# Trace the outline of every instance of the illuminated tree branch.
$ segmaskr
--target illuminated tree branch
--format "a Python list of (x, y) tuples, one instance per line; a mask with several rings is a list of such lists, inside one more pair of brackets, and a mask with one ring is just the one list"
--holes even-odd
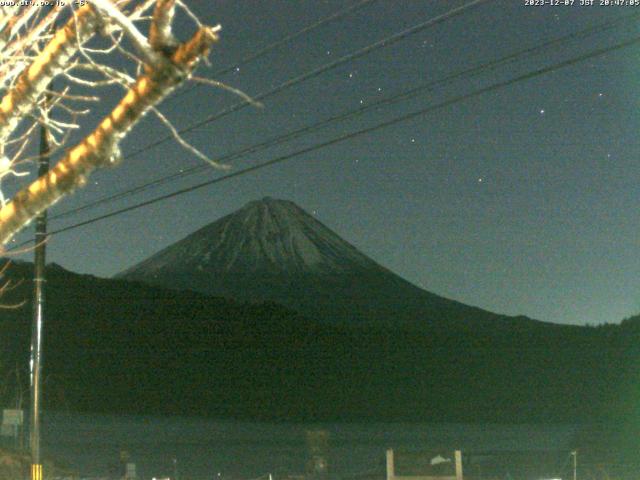
[[(34, 45), (25, 57), (30, 62), (10, 85), (0, 105), (0, 181), (4, 175), (19, 173), (14, 170), (19, 155), (9, 156), (4, 153), (5, 145), (11, 145), (11, 137), (15, 132), (20, 137), (19, 123), (36, 109), (41, 110), (40, 101), (52, 79), (61, 73), (71, 84), (78, 83), (96, 88), (100, 85), (113, 83), (114, 79), (131, 79), (126, 73), (114, 71), (112, 67), (97, 62), (90, 49), (85, 49), (84, 45), (99, 29), (110, 35), (114, 43), (114, 49), (93, 50), (99, 52), (123, 50), (119, 39), (113, 32), (120, 32), (136, 50), (137, 56), (142, 59), (143, 73), (138, 76), (123, 97), (110, 114), (103, 119), (93, 132), (68, 151), (48, 174), (36, 180), (18, 193), (0, 209), (0, 245), (4, 245), (39, 213), (86, 182), (86, 177), (95, 169), (117, 163), (120, 159), (119, 144), (135, 124), (149, 111), (157, 112), (154, 107), (179, 84), (189, 78), (200, 60), (205, 59), (212, 44), (216, 41), (219, 28), (200, 26), (196, 34), (187, 42), (180, 44), (175, 40), (171, 31), (171, 24), (176, 3), (172, 0), (156, 0), (148, 39), (132, 24), (154, 3), (147, 0), (131, 14), (125, 14), (121, 8), (123, 2), (117, 5), (110, 0), (90, 0), (91, 3), (74, 12), (65, 25), (53, 34), (42, 49)], [(58, 135), (77, 129), (75, 112), (84, 112), (61, 103), (84, 98), (67, 93), (68, 87), (48, 107), (57, 106), (72, 116), (72, 121), (52, 119), (43, 111), (35, 123), (45, 121)], [(100, 74), (105, 80), (83, 79), (71, 71), (84, 70)], [(11, 28), (12, 22), (5, 22), (4, 28), (0, 23), (0, 37), (5, 29)], [(45, 19), (32, 20), (33, 28), (41, 26)], [(3, 81), (3, 66), (0, 62), (0, 89)], [(13, 44), (20, 39), (15, 38), (13, 42), (6, 42), (4, 49)], [(79, 60), (71, 57), (79, 52)], [(166, 116), (158, 115), (166, 123)], [(64, 144), (64, 138), (56, 144)]]
[(74, 17), (70, 19), (62, 28), (58, 29), (51, 40), (30, 65), (19, 76), (15, 84), (7, 93), (0, 103), (0, 154), (4, 153), (1, 149), (18, 125), (21, 119), (33, 109), (44, 92), (55, 76), (63, 72), (68, 65), (70, 59), (76, 52), (78, 47), (77, 38), (81, 38), (86, 42), (95, 32), (101, 21), (91, 5), (86, 5), (77, 11)]

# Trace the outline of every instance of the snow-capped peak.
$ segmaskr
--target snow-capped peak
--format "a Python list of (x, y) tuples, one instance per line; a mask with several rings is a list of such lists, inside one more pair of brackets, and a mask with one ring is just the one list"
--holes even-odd
[(173, 271), (183, 274), (189, 271), (213, 273), (310, 273), (325, 274), (335, 272), (350, 272), (366, 269), (380, 269), (378, 265), (294, 203), (289, 201), (266, 197), (257, 201), (252, 201), (239, 210), (212, 223), (121, 274), (151, 275)]

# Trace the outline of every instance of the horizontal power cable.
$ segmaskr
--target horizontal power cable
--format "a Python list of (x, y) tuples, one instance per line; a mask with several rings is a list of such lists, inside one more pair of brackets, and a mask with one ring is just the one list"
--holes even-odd
[[(272, 96), (334, 69), (342, 65), (360, 58), (373, 52), (392, 45), (408, 37), (456, 17), (460, 16), (479, 6), (492, 0), (474, 0), (459, 7), (450, 10), (404, 30), (375, 42), (342, 57), (333, 62), (324, 65), (286, 81), (271, 89), (252, 97), (250, 101), (242, 101), (206, 118), (176, 131), (179, 134), (184, 134), (225, 117), (242, 109), (253, 103), (261, 101)], [(132, 158), (175, 138), (170, 134), (124, 156), (124, 159)]]
[[(345, 134), (324, 142), (289, 153), (226, 175), (144, 201), (133, 205), (52, 231), (49, 235), (55, 235), (69, 231), (110, 218), (194, 191), (260, 170), (345, 141), (377, 131), (393, 125), (408, 121), (438, 110), (520, 82), (541, 76), (611, 52), (632, 46), (640, 43), (640, 35), (615, 45), (600, 49), (545, 67), (523, 74), (511, 79), (495, 83), (472, 92), (449, 99), (442, 102), (392, 119), (369, 127)], [(11, 251), (33, 242), (30, 240), (6, 250)]]
[[(314, 30), (330, 23), (341, 19), (346, 16), (371, 4), (379, 0), (361, 0), (361, 1), (349, 6), (311, 24), (294, 33), (285, 36), (265, 46), (257, 51), (242, 58), (238, 61), (229, 66), (216, 71), (211, 74), (212, 78), (224, 75), (236, 69), (262, 57), (281, 46), (285, 45)], [(173, 95), (169, 100), (172, 100), (181, 96), (190, 93), (202, 85), (196, 84)]]
[[(616, 27), (623, 22), (640, 18), (640, 12), (632, 15), (625, 16), (550, 40), (538, 45), (522, 49), (495, 60), (448, 75), (443, 78), (423, 84), (395, 95), (377, 100), (369, 104), (328, 118), (307, 126), (268, 139), (262, 142), (228, 153), (215, 159), (222, 164), (243, 156), (257, 152), (299, 137), (305, 134), (319, 130), (334, 123), (358, 116), (383, 106), (397, 103), (428, 92), (441, 85), (446, 85), (453, 81), (475, 76), (518, 61), (529, 56), (548, 51), (549, 47), (600, 33)], [(136, 194), (157, 186), (169, 183), (193, 174), (211, 170), (209, 165), (198, 165), (180, 171), (101, 198), (81, 206), (50, 216), (50, 220), (55, 220), (74, 215), (80, 212)]]

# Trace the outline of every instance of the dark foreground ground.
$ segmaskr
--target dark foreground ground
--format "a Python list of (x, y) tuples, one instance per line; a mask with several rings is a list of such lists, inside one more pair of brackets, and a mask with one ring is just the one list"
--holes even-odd
[[(636, 452), (608, 442), (621, 430), (612, 426), (542, 425), (367, 423), (281, 423), (226, 421), (191, 417), (172, 417), (89, 415), (48, 412), (44, 414), (43, 445), (46, 471), (61, 477), (74, 476), (119, 479), (125, 469), (122, 459), (134, 464), (139, 479), (175, 477), (185, 480), (226, 479), (244, 480), (260, 478), (278, 480), (301, 475), (307, 478), (364, 479), (383, 479), (386, 475), (386, 450), (394, 449), (397, 475), (452, 475), (452, 462), (433, 466), (430, 461), (437, 456), (452, 459), (454, 450), (459, 449), (463, 452), (464, 477), (471, 480), (508, 479), (537, 480), (545, 478), (573, 479), (574, 455), (577, 450), (576, 464), (578, 477), (593, 480), (630, 479), (638, 477), (640, 466)], [(0, 449), (0, 479), (17, 480), (28, 465), (28, 456)]]
[(126, 450), (131, 462), (136, 463), (139, 476), (144, 479), (174, 475), (174, 465), (182, 479), (202, 480), (216, 478), (218, 474), (225, 479), (251, 479), (271, 473), (279, 478), (291, 474), (309, 474), (315, 457), (323, 457), (333, 478), (356, 478), (369, 475), (385, 476), (385, 451), (391, 447), (405, 457), (405, 467), (412, 467), (412, 454), (424, 458), (441, 454), (451, 456), (454, 449), (461, 449), (466, 454), (505, 455), (514, 449), (532, 453), (551, 452), (565, 460), (580, 429), (571, 425), (490, 425), (375, 423), (278, 423), (225, 421), (197, 418), (62, 414), (45, 414), (44, 435), (44, 449), (47, 454), (66, 461), (74, 469), (90, 476), (113, 475), (118, 474), (120, 453)]

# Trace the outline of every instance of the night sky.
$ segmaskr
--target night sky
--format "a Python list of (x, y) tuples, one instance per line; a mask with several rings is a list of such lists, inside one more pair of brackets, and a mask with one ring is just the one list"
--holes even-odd
[[(428, 291), (496, 312), (572, 324), (615, 322), (640, 312), (639, 251), (640, 213), (636, 205), (640, 182), (638, 159), (640, 48), (637, 44), (535, 78), (529, 79), (353, 139), (297, 157), (289, 161), (52, 237), (48, 259), (77, 272), (109, 277), (241, 206), (266, 195), (294, 201), (375, 260)], [(196, 129), (185, 138), (214, 158), (455, 73), (618, 17), (640, 14), (640, 7), (591, 6), (526, 6), (524, 0), (500, 0), (488, 3), (267, 98), (263, 109), (247, 108)], [(218, 78), (252, 96), (467, 2), (450, 0), (377, 0), (339, 20), (327, 24)], [(261, 48), (352, 4), (357, 0), (187, 0), (202, 22), (223, 25), (222, 37), (200, 75), (210, 76)], [(404, 102), (380, 108), (287, 143), (233, 161), (231, 172), (473, 91), (637, 36), (638, 17), (607, 31), (545, 48), (542, 52), (471, 78), (464, 77)], [(202, 163), (172, 141), (126, 160), (119, 168), (93, 174), (86, 188), (55, 206), (52, 215)], [(231, 94), (205, 85), (166, 100), (160, 109), (183, 128), (241, 101)], [(212, 169), (49, 223), (53, 230), (224, 174)], [(125, 155), (168, 134), (160, 123), (148, 116), (122, 144)], [(116, 90), (103, 92), (102, 114), (120, 96)], [(181, 17), (180, 34), (184, 39), (192, 27)]]

